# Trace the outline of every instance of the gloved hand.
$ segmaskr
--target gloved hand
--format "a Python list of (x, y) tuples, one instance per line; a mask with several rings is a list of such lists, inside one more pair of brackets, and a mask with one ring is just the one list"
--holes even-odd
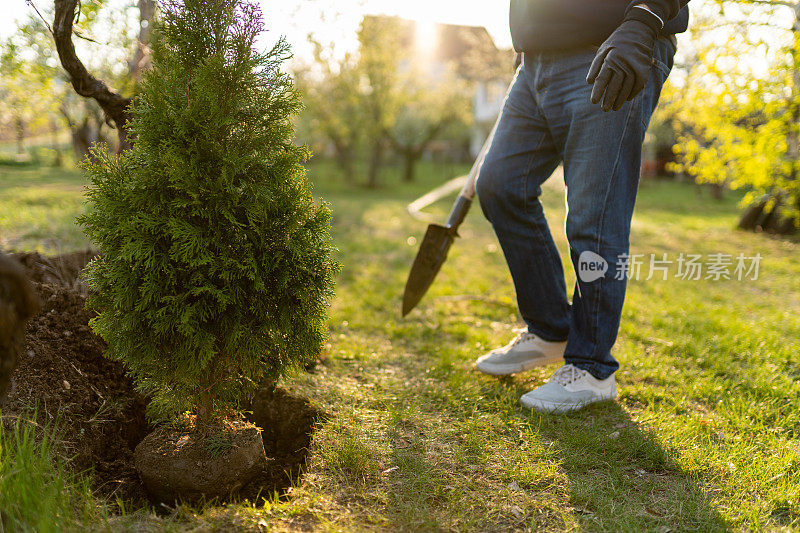
[(589, 84), (594, 84), (590, 101), (595, 104), (602, 103), (602, 111), (619, 110), (627, 100), (631, 100), (644, 89), (649, 78), (653, 57), (655, 42), (663, 25), (660, 18), (647, 10), (632, 6), (628, 11), (623, 22), (600, 47), (592, 63), (586, 79)]

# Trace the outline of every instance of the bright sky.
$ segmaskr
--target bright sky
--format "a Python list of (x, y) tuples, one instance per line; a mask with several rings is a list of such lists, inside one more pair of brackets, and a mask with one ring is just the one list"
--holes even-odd
[[(307, 35), (312, 32), (316, 39), (326, 44), (333, 43), (338, 51), (356, 49), (356, 31), (364, 14), (380, 14), (397, 15), (407, 19), (468, 25), (485, 26), (499, 47), (507, 48), (512, 46), (508, 26), (508, 0), (475, 1), (451, 0), (256, 0), (261, 4), (268, 33), (263, 42), (265, 47), (272, 44), (280, 35), (285, 35), (299, 59), (310, 57), (310, 47), (307, 42)], [(0, 18), (0, 39), (8, 36), (16, 28), (16, 23), (34, 12), (25, 0), (2, 0), (3, 14)], [(764, 60), (760, 58), (752, 58), (743, 60), (755, 67)], [(32, 0), (41, 7), (50, 6), (54, 0)], [(135, 4), (134, 0), (111, 0), (125, 4)], [(704, 2), (694, 2), (698, 9)], [(681, 40), (687, 40), (688, 36), (682, 35)], [(764, 29), (767, 34), (773, 31)]]
[[(511, 41), (508, 26), (508, 1), (465, 2), (460, 0), (319, 0), (259, 0), (263, 10), (266, 26), (271, 35), (285, 35), (299, 56), (307, 54), (306, 35), (311, 31), (323, 42), (333, 42), (344, 48), (355, 47), (355, 32), (362, 17), (366, 13), (395, 15), (414, 20), (424, 20), (458, 24), (486, 26), (500, 47), (511, 47)], [(15, 28), (16, 22), (33, 12), (24, 0), (0, 0), (3, 4), (3, 14), (0, 18), (0, 38), (7, 37)], [(53, 0), (36, 0), (37, 5), (49, 5)]]

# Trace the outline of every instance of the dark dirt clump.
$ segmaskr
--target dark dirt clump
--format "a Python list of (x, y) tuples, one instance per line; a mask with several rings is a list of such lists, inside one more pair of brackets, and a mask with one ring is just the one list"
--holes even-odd
[(54, 257), (47, 257), (35, 252), (19, 253), (13, 255), (22, 265), (29, 279), (37, 283), (55, 285), (63, 288), (72, 289), (85, 294), (85, 285), (79, 277), (80, 273), (90, 260), (96, 256), (97, 252), (90, 250), (85, 250), (66, 254)]
[(50, 259), (34, 254), (21, 254), (17, 256), (34, 284), (42, 304), (41, 312), (29, 321), (18, 367), (13, 374), (8, 396), (2, 406), (4, 419), (16, 416), (30, 418), (35, 410), (38, 423), (55, 423), (60, 431), (59, 450), (79, 472), (91, 469), (95, 488), (102, 496), (118, 496), (129, 501), (143, 501), (144, 493), (133, 466), (132, 449), (150, 431), (144, 417), (145, 399), (135, 391), (121, 364), (104, 358), (105, 342), (90, 331), (88, 323), (94, 314), (85, 309), (85, 299), (76, 275), (94, 254), (86, 252)]
[(18, 358), (24, 339), (25, 325), (28, 319), (35, 315), (39, 310), (39, 301), (31, 284), (20, 265), (12, 258), (0, 253), (0, 401), (4, 398), (10, 382), (11, 376), (17, 364)]
[[(86, 287), (78, 278), (80, 271), (97, 254), (87, 251), (50, 258), (33, 253), (15, 255), (31, 280), (42, 304), (41, 312), (29, 321), (17, 369), (13, 373), (7, 398), (0, 406), (4, 423), (12, 423), (18, 418), (31, 418), (35, 410), (39, 424), (57, 422), (60, 432), (60, 452), (79, 471), (91, 471), (93, 484), (99, 496), (121, 497), (129, 507), (146, 502), (147, 494), (134, 466), (133, 450), (151, 430), (144, 417), (147, 400), (135, 391), (121, 364), (104, 358), (105, 342), (91, 331), (88, 324), (94, 313), (85, 308)], [(263, 429), (262, 437), (266, 454), (271, 459), (266, 469), (240, 491), (241, 496), (254, 500), (257, 495), (269, 498), (275, 493), (282, 494), (298, 479), (305, 464), (312, 431), (320, 414), (303, 398), (294, 396), (280, 388), (266, 388), (259, 392), (251, 408), (250, 420)]]

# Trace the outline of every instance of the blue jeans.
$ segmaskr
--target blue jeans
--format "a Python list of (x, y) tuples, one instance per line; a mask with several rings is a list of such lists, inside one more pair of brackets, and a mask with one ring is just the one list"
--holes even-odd
[[(651, 77), (645, 89), (616, 112), (604, 112), (590, 101), (591, 87), (585, 80), (595, 49), (560, 55), (527, 55), (519, 68), (503, 108), (497, 133), (479, 174), (477, 191), (483, 212), (494, 228), (514, 280), (519, 310), (530, 331), (548, 341), (567, 341), (565, 360), (603, 380), (620, 367), (610, 352), (617, 338), (626, 289), (626, 276), (616, 275), (620, 255), (628, 253), (631, 221), (638, 187), (644, 135), (666, 79), (672, 67), (675, 49), (670, 41), (661, 37), (656, 44)], [(583, 282), (579, 275), (571, 306), (568, 302), (563, 268), (540, 203), (541, 185), (563, 161), (567, 194), (566, 232), (573, 266), (578, 273), (581, 254), (592, 252), (608, 262), (608, 270), (598, 279)]]

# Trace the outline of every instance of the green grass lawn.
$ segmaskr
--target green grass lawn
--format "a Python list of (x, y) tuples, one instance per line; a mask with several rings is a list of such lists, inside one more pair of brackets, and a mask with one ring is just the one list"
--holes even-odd
[[(330, 337), (322, 363), (313, 374), (297, 375), (284, 385), (307, 396), (328, 415), (315, 432), (307, 473), (287, 498), (258, 509), (244, 505), (202, 509), (182, 508), (163, 518), (141, 511), (111, 520), (109, 529), (315, 528), (325, 530), (580, 530), (631, 531), (800, 530), (800, 251), (800, 243), (736, 231), (737, 197), (716, 202), (687, 184), (644, 182), (633, 226), (632, 253), (657, 254), (676, 260), (679, 254), (763, 255), (758, 281), (675, 280), (673, 264), (669, 280), (631, 280), (616, 355), (623, 365), (617, 376), (621, 398), (570, 416), (529, 414), (518, 405), (520, 395), (544, 382), (555, 367), (498, 380), (475, 372), (472, 361), (490, 348), (506, 343), (519, 325), (510, 277), (491, 229), (475, 206), (432, 290), (408, 319), (399, 318), (404, 283), (426, 225), (406, 215), (406, 203), (452, 176), (455, 170), (426, 165), (418, 183), (374, 190), (345, 187), (329, 165), (315, 163), (310, 170), (317, 194), (333, 204), (336, 243), (343, 266), (330, 318)], [(80, 210), (83, 179), (75, 172), (0, 168), (0, 243), (5, 247), (62, 251), (86, 245), (71, 221)], [(556, 240), (566, 261), (563, 200), (557, 187), (547, 187), (543, 198)], [(444, 218), (449, 200), (431, 210)], [(568, 266), (569, 286), (575, 278)]]
[(21, 249), (57, 253), (85, 246), (85, 240), (80, 229), (74, 223), (74, 219), (82, 210), (84, 179), (75, 170), (33, 166), (16, 167), (0, 165), (0, 247), (17, 250)]

